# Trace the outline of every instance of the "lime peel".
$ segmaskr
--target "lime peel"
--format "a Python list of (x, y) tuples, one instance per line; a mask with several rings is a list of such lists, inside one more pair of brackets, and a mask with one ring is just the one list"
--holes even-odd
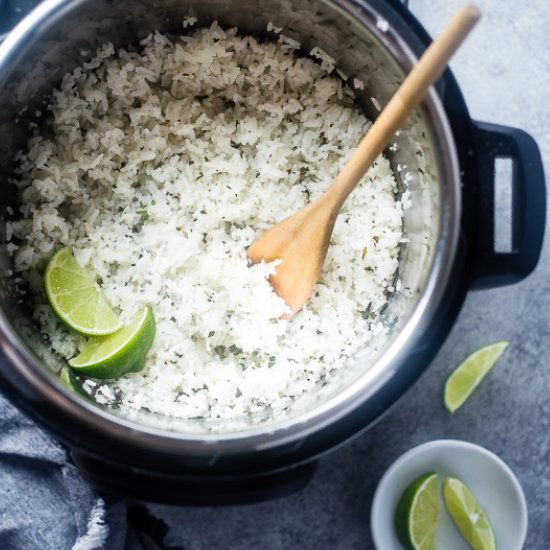
[(492, 368), (500, 356), (509, 344), (509, 341), (498, 341), (478, 349), (466, 358), (449, 376), (445, 385), (444, 394), (444, 402), (445, 406), (449, 412), (453, 413), (463, 404)]

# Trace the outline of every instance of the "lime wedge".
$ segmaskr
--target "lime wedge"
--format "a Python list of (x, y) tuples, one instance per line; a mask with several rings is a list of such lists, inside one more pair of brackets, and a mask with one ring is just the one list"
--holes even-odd
[(465, 484), (455, 478), (449, 477), (444, 480), (443, 487), (443, 494), (445, 505), (455, 524), (464, 538), (474, 550), (495, 550), (496, 546), (494, 535), (487, 518), (472, 494)]
[(81, 382), (74, 373), (69, 367), (65, 365), (62, 369), (59, 374), (59, 379), (63, 386), (65, 386), (69, 391), (82, 397), (91, 402), (91, 395), (84, 390)]
[(84, 335), (95, 336), (112, 334), (121, 328), (122, 324), (115, 313), (92, 275), (80, 267), (73, 255), (70, 247), (64, 247), (54, 254), (47, 266), (44, 278), (45, 291), (51, 306), (60, 319), (66, 323), (69, 327)]
[(145, 357), (154, 340), (155, 330), (155, 322), (151, 308), (147, 306), (138, 313), (131, 322), (115, 333), (108, 336), (91, 338), (81, 347), (79, 355), (69, 361), (70, 367), (80, 374), (99, 379), (110, 379), (119, 377), (129, 372), (137, 372), (143, 369), (145, 365)]
[(403, 493), (396, 508), (394, 516), (394, 524), (398, 538), (405, 548), (409, 550), (436, 550), (436, 537), (440, 508), (438, 493), (438, 477), (436, 473), (430, 472), (419, 477), (408, 486)]
[(76, 393), (78, 390), (76, 382), (76, 377), (68, 367), (64, 366), (60, 372), (59, 379), (64, 386), (71, 391)]
[(444, 392), (444, 403), (447, 409), (451, 413), (455, 411), (463, 404), (485, 376), (491, 369), (502, 353), (509, 344), (507, 341), (501, 341), (485, 346), (475, 351), (454, 370), (447, 380)]

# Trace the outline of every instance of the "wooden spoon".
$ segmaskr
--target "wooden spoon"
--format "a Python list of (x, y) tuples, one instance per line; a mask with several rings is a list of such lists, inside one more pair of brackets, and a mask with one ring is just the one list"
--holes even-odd
[(345, 200), (377, 157), (390, 142), (393, 136), (444, 70), (449, 60), (479, 19), (481, 14), (477, 6), (469, 3), (459, 10), (439, 37), (431, 44), (380, 114), (360, 143), (356, 150), (327, 190), (315, 201), (293, 215), (272, 227), (258, 238), (247, 250), (248, 258), (254, 263), (282, 260), (270, 280), (276, 294), (283, 298), (292, 311), (287, 317), (291, 317), (303, 307), (319, 278), (326, 255), (336, 218)]

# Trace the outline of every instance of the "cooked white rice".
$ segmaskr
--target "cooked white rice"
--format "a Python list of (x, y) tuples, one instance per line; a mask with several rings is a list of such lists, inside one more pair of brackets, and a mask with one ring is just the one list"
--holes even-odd
[(109, 382), (87, 382), (84, 386), (100, 403), (117, 406), (126, 415), (142, 409), (183, 418), (237, 418), (251, 412), (285, 406), (295, 396), (312, 391), (377, 331), (376, 314), (384, 305), (395, 274), (402, 233), (402, 208), (389, 162), (381, 155), (344, 207), (337, 221), (322, 277), (305, 309), (290, 321), (280, 319), (287, 307), (266, 281), (276, 265), (247, 266), (246, 247), (264, 230), (302, 207), (326, 188), (370, 124), (353, 104), (353, 93), (341, 80), (328, 74), (334, 66), (319, 50), (312, 52), (321, 61), (297, 56), (296, 45), (281, 36), (279, 43), (260, 43), (255, 38), (237, 36), (236, 29), (224, 31), (216, 25), (173, 40), (156, 32), (143, 40), (141, 51), (116, 50), (107, 43), (92, 60), (65, 77), (51, 98), (49, 125), (32, 137), (20, 159), (20, 220), (12, 224), (15, 267), (34, 291), (36, 322), (57, 352), (70, 359), (76, 352), (79, 339), (61, 327), (43, 296), (41, 274), (55, 248), (71, 245), (79, 263), (97, 274), (110, 301), (126, 319), (144, 304), (152, 304), (158, 331), (144, 371)]

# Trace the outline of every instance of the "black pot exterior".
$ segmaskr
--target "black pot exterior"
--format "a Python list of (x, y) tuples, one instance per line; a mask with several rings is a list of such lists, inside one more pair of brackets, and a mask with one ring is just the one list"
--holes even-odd
[[(303, 437), (275, 447), (258, 446), (229, 453), (197, 453), (190, 446), (188, 454), (179, 445), (156, 447), (150, 438), (128, 432), (128, 428), (104, 423), (89, 423), (83, 410), (80, 417), (65, 405), (45, 374), (33, 372), (28, 368), (29, 357), (4, 334), (0, 334), (0, 345), (5, 355), (0, 360), (0, 384), (18, 406), (51, 431), (73, 450), (74, 460), (86, 479), (104, 491), (140, 499), (178, 504), (225, 504), (256, 501), (283, 495), (302, 488), (312, 476), (315, 468), (315, 459), (366, 429), (396, 402), (423, 372), (445, 339), (459, 311), (467, 291), (473, 286), (512, 282), (514, 277), (494, 277), (513, 270), (516, 280), (528, 274), (538, 259), (544, 226), (544, 213), (536, 204), (545, 204), (544, 181), (538, 150), (533, 144), (513, 153), (509, 147), (505, 153), (526, 161), (518, 164), (529, 167), (517, 175), (518, 181), (528, 176), (535, 181), (531, 194), (523, 199), (522, 206), (529, 207), (535, 228), (530, 240), (530, 249), (516, 263), (524, 266), (522, 271), (509, 263), (487, 266), (486, 253), (490, 244), (480, 236), (480, 225), (488, 191), (480, 182), (480, 175), (487, 176), (487, 166), (493, 155), (482, 135), (488, 129), (472, 123), (454, 76), (448, 70), (437, 86), (455, 141), (462, 178), (462, 217), (460, 221), (460, 236), (444, 297), (432, 315), (423, 337), (404, 359), (405, 364), (388, 379), (373, 399), (366, 400), (350, 414), (337, 419)], [(431, 39), (408, 10), (395, 0), (370, 0), (369, 5), (386, 18), (416, 55), (420, 55)], [(350, 3), (359, 11), (363, 9), (361, 0)]]

